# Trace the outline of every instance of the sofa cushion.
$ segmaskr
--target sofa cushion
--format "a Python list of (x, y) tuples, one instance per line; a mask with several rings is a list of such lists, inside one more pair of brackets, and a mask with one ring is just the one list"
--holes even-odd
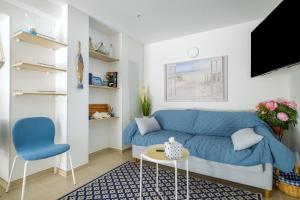
[(234, 151), (232, 142), (231, 137), (209, 136), (202, 135), (198, 135), (191, 138), (185, 143), (184, 147), (189, 149), (191, 155), (208, 160), (225, 163), (237, 165), (252, 165), (252, 159), (256, 159), (258, 160), (262, 159), (265, 155), (255, 152), (256, 148), (255, 147), (260, 144), (255, 145), (247, 149), (239, 151)]
[(164, 144), (170, 137), (174, 137), (176, 141), (182, 144), (183, 144), (191, 138), (192, 138), (192, 135), (185, 133), (178, 132), (174, 131), (170, 131), (162, 130), (161, 131), (151, 132), (142, 136), (139, 132), (139, 134), (135, 134), (133, 138), (132, 139), (132, 144), (140, 146), (147, 146), (155, 144)]
[(222, 112), (202, 111), (198, 111), (192, 131), (195, 135), (203, 135), (226, 136), (231, 136), (235, 132), (241, 129), (246, 128), (252, 128), (258, 125), (261, 121), (254, 112)]
[(161, 130), (160, 126), (155, 118), (156, 117), (149, 117), (151, 118), (145, 117), (141, 118), (135, 118), (136, 123), (138, 127), (140, 134), (143, 135), (150, 132), (157, 131)]
[(197, 114), (198, 111), (194, 110), (160, 110), (162, 111), (158, 111), (153, 114), (159, 123), (162, 129), (165, 130), (182, 132), (191, 134), (194, 126), (194, 122), (196, 118)]
[(250, 147), (260, 142), (263, 138), (263, 136), (256, 134), (253, 128), (245, 128), (247, 129), (242, 129), (232, 134), (231, 137), (233, 144), (235, 152), (236, 151), (242, 150)]

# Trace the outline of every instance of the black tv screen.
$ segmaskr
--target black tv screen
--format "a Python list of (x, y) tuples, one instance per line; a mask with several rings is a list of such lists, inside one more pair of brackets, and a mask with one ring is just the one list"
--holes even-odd
[(251, 36), (251, 77), (258, 76), (283, 67), (291, 66), (300, 63), (300, 0), (285, 0), (279, 4), (279, 5), (269, 16), (252, 31)]

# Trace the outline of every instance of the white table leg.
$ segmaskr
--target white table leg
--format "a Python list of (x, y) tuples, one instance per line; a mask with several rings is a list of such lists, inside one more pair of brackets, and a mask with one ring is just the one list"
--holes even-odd
[(140, 159), (140, 200), (142, 200), (142, 177), (143, 173), (142, 175), (143, 163), (143, 157), (141, 154)]
[(158, 163), (156, 163), (156, 191), (159, 192), (159, 189), (158, 184), (159, 186), (158, 179), (159, 172), (158, 169)]
[(178, 193), (177, 189), (178, 190), (177, 186), (178, 188), (177, 179), (177, 162), (175, 159), (174, 163), (175, 173), (175, 200), (177, 200), (177, 191)]
[(186, 179), (187, 183), (186, 181), (187, 187), (187, 200), (189, 200), (189, 175), (188, 162), (188, 158), (186, 161)]

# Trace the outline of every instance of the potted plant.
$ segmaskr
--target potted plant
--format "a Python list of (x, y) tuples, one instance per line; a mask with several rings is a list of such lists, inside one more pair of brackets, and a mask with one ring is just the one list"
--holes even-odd
[(150, 115), (151, 111), (151, 101), (149, 97), (149, 92), (148, 87), (142, 87), (140, 93), (140, 100), (141, 110), (144, 117), (148, 117)]
[(261, 102), (256, 106), (256, 110), (258, 115), (261, 119), (269, 124), (273, 131), (279, 138), (281, 141), (283, 134), (284, 130), (288, 130), (290, 126), (290, 125), (295, 126), (297, 123), (297, 119), (298, 115), (297, 110), (297, 104), (293, 101), (282, 101), (268, 100), (270, 101)]

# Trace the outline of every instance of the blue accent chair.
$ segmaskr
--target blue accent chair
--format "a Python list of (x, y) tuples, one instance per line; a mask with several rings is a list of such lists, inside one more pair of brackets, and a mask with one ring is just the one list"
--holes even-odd
[[(32, 118), (27, 118), (19, 120), (16, 122), (13, 128), (12, 135), (13, 142), (17, 153), (13, 161), (8, 184), (6, 190), (8, 192), (16, 160), (19, 157), (25, 161), (23, 179), (22, 191), (21, 196), (21, 200), (23, 200), (24, 196), (26, 180), (26, 173), (28, 161), (40, 160), (59, 155), (63, 153), (68, 152), (69, 159), (72, 173), (73, 182), (74, 186), (76, 184), (70, 151), (70, 144), (54, 144), (55, 130), (54, 122), (50, 119), (45, 117), (34, 117)], [(61, 163), (57, 163), (55, 167), (55, 174), (57, 171), (57, 164)]]

